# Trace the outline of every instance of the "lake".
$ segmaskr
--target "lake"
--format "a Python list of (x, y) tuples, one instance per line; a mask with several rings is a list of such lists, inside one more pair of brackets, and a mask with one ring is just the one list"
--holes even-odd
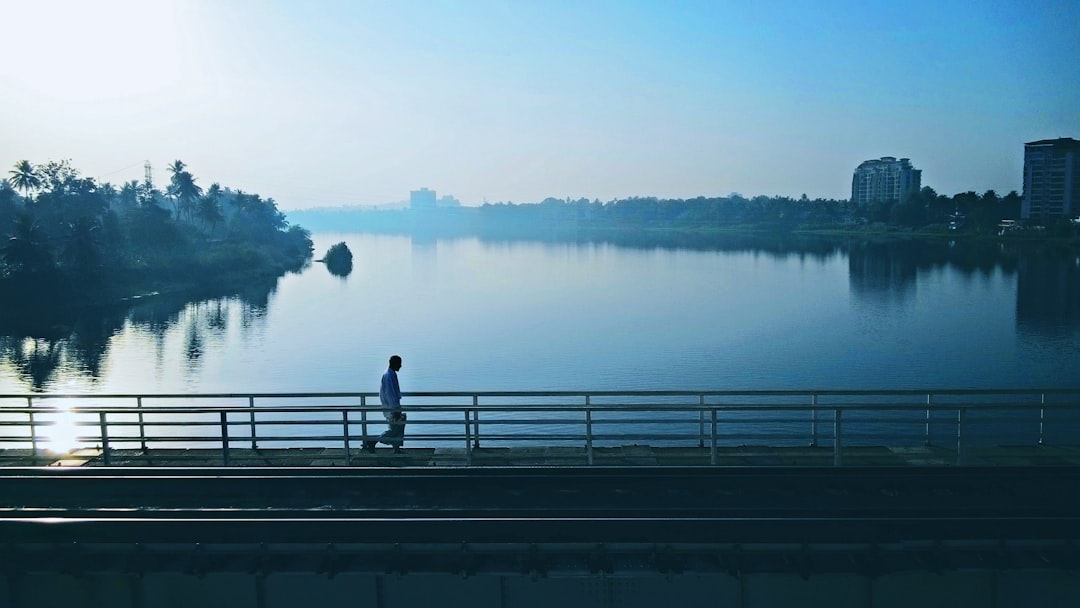
[(355, 257), (351, 274), (336, 277), (321, 262), (279, 279), (192, 301), (158, 295), (121, 307), (57, 319), (20, 319), (0, 318), (0, 393), (332, 392), (375, 391), (390, 354), (401, 354), (403, 391), (831, 389), (1080, 388), (1080, 254), (1037, 245), (935, 241), (854, 241), (736, 236), (723, 238), (593, 241), (454, 239), (417, 239), (395, 235), (314, 233), (316, 258), (336, 242), (345, 241)]

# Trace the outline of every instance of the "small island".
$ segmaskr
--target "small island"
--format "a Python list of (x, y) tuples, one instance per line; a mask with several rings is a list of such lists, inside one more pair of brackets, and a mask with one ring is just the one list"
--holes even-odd
[(344, 277), (351, 273), (353, 265), (353, 256), (351, 251), (348, 247), (345, 242), (338, 242), (329, 248), (322, 261), (326, 264), (328, 270), (334, 275)]
[(36, 166), (25, 160), (17, 162), (6, 180), (0, 180), (0, 298), (7, 308), (48, 308), (111, 303), (138, 296), (228, 286), (298, 270), (309, 262), (314, 248), (308, 230), (290, 224), (272, 199), (215, 184), (203, 189), (181, 160), (169, 164), (170, 181), (161, 191), (151, 180), (126, 182), (119, 187), (84, 176), (67, 161), (52, 161)]

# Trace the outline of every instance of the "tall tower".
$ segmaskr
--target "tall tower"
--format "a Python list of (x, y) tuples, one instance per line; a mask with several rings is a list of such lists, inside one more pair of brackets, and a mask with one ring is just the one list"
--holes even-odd
[(877, 202), (902, 202), (909, 196), (919, 191), (921, 187), (921, 170), (915, 169), (908, 158), (883, 157), (877, 160), (866, 160), (855, 169), (852, 184), (852, 203), (862, 206)]
[(434, 210), (436, 206), (436, 192), (425, 187), (418, 190), (410, 191), (410, 209), (418, 211), (425, 211)]
[(144, 164), (144, 178), (145, 184), (148, 190), (152, 189), (153, 185), (152, 178), (152, 169), (151, 164), (148, 159)]
[(1034, 141), (1025, 144), (1023, 190), (1023, 197), (1021, 205), (1021, 218), (1043, 220), (1058, 218), (1071, 218), (1080, 214), (1080, 141), (1070, 138)]

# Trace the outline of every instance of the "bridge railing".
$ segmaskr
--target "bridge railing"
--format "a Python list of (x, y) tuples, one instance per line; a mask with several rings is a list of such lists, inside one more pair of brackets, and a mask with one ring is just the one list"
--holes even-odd
[[(1034, 389), (1030, 390), (770, 391), (594, 391), (422, 392), (404, 393), (408, 421), (406, 440), (408, 447), (461, 447), (469, 464), (477, 448), (515, 446), (584, 446), (586, 464), (593, 464), (596, 448), (636, 444), (706, 448), (714, 465), (725, 448), (806, 446), (831, 452), (833, 465), (843, 465), (845, 450), (858, 447), (939, 447), (954, 451), (956, 460), (962, 462), (965, 450), (976, 446), (1075, 445), (1080, 443), (1080, 389)], [(386, 425), (376, 393), (247, 393), (243, 394), (70, 395), (58, 394), (0, 395), (0, 449), (61, 453), (80, 448), (99, 448), (107, 464), (115, 450), (219, 449), (225, 462), (249, 449), (293, 447), (342, 448), (347, 462), (364, 441), (376, 439)]]

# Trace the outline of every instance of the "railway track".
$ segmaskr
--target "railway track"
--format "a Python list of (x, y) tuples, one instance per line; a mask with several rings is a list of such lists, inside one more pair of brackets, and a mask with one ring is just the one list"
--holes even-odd
[(1055, 540), (1080, 538), (1080, 467), (1004, 467), (921, 469), (907, 468), (638, 468), (630, 469), (339, 469), (164, 469), (8, 469), (0, 475), (0, 538), (29, 542), (524, 542), (672, 542), (717, 543), (897, 542), (916, 540)]
[(881, 574), (889, 572), (1006, 569), (1080, 570), (1080, 468), (911, 468), (596, 468), (346, 469), (152, 468), (126, 469), (25, 468), (0, 470), (0, 570), (16, 582), (26, 573), (127, 574), (177, 573), (196, 576), (223, 571), (259, 578), (274, 572), (334, 574), (345, 572), (392, 573), (518, 573), (536, 578), (562, 574), (752, 572)]

